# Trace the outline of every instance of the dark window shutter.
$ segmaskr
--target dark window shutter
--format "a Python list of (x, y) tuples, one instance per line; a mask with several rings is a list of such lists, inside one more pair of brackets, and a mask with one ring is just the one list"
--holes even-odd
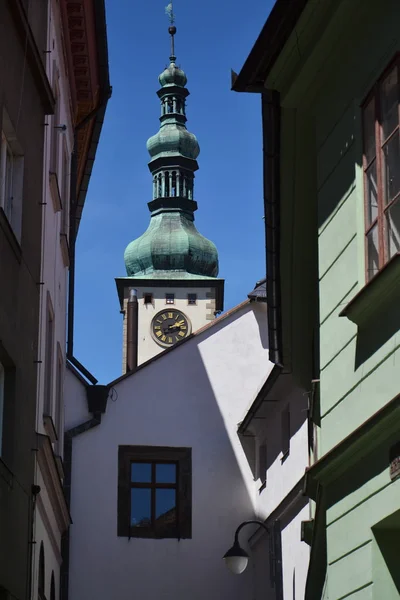
[(118, 526), (118, 536), (129, 536), (130, 532), (130, 501), (129, 468), (130, 462), (127, 447), (123, 446), (119, 446), (118, 463), (119, 467), (118, 472), (118, 501), (117, 516)]
[(192, 488), (191, 484), (192, 474), (192, 468), (191, 449), (187, 449), (179, 463), (180, 472), (179, 493), (179, 533), (181, 538), (191, 538), (192, 534)]

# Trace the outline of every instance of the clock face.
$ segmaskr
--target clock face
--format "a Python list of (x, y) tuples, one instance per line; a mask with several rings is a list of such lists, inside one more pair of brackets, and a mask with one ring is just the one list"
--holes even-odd
[(151, 325), (151, 331), (153, 339), (161, 346), (165, 347), (169, 347), (188, 336), (191, 332), (191, 325), (189, 319), (181, 311), (168, 309), (160, 312), (153, 318)]

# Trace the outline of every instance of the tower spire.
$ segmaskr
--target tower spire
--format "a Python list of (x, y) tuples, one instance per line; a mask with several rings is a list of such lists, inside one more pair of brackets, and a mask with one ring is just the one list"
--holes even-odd
[(160, 124), (159, 131), (147, 141), (147, 148), (150, 155), (149, 169), (152, 175), (153, 185), (152, 199), (148, 204), (151, 215), (150, 227), (142, 236), (127, 246), (125, 253), (125, 262), (128, 276), (142, 276), (159, 277), (162, 273), (165, 277), (174, 278), (178, 272), (185, 277), (201, 277), (216, 278), (218, 273), (218, 254), (215, 245), (200, 234), (194, 224), (194, 213), (197, 209), (197, 203), (194, 198), (194, 183), (195, 173), (199, 167), (197, 161), (200, 150), (196, 136), (187, 130), (186, 101), (190, 91), (186, 88), (187, 80), (185, 72), (176, 65), (174, 38), (176, 31), (172, 0), (165, 9), (171, 23), (168, 30), (171, 37), (171, 49), (170, 64), (159, 76), (160, 88), (157, 92), (161, 106)]
[(175, 24), (175, 15), (173, 11), (173, 2), (171, 1), (167, 6), (165, 10), (169, 18), (170, 24), (168, 31), (171, 37), (171, 49), (170, 62), (176, 62), (175, 49), (175, 41), (174, 37), (177, 31)]

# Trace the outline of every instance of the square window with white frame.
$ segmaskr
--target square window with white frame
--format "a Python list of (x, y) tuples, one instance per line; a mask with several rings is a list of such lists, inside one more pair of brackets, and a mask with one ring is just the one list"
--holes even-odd
[(21, 146), (18, 142), (14, 129), (8, 116), (7, 112), (3, 109), (2, 120), (0, 156), (0, 206), (4, 213), (18, 241), (21, 239), (22, 207), (22, 203), (24, 159)]
[(172, 293), (166, 293), (166, 304), (174, 304), (175, 302), (175, 295)]

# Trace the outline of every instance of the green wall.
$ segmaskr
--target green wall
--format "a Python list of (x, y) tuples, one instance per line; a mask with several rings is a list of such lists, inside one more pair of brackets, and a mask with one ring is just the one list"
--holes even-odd
[[(320, 399), (320, 427), (318, 443), (318, 459), (339, 444), (400, 392), (400, 335), (389, 309), (361, 329), (347, 318), (338, 316), (344, 307), (365, 285), (361, 114), (360, 105), (377, 79), (400, 47), (400, 2), (396, 0), (343, 0), (319, 2), (310, 0), (293, 34), (287, 43), (265, 86), (280, 91), (282, 105), (281, 218), (282, 224), (281, 261), (284, 355), (291, 367), (307, 379), (310, 372), (310, 329), (316, 314), (319, 319)], [(400, 508), (400, 482), (390, 482), (388, 449), (396, 439), (387, 438), (371, 456), (365, 449), (365, 457), (326, 489), (328, 566), (323, 598), (333, 600), (348, 598), (389, 600), (400, 597), (400, 585), (391, 566), (398, 523), (393, 516)], [(315, 305), (313, 285), (314, 275), (319, 283), (319, 307)], [(318, 232), (318, 257), (314, 246)], [(399, 306), (397, 297), (391, 301)]]

